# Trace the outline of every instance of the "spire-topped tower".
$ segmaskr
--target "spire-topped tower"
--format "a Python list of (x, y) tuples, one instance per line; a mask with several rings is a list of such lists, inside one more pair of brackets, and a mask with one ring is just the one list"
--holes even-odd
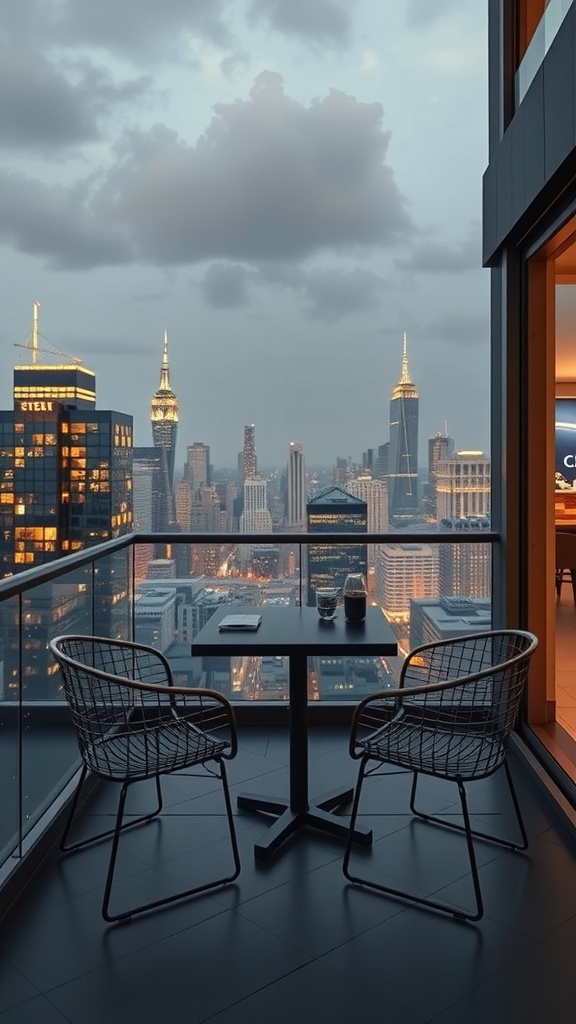
[(177, 398), (170, 385), (170, 372), (168, 354), (168, 339), (167, 332), (165, 329), (160, 378), (160, 384), (151, 401), (151, 421), (154, 447), (165, 448), (169, 480), (170, 491), (172, 491), (179, 412)]
[(411, 397), (418, 398), (418, 391), (411, 379), (408, 365), (407, 346), (407, 336), (405, 331), (403, 337), (403, 350), (402, 365), (400, 379), (398, 383), (393, 390), (392, 398), (403, 397)]
[(411, 378), (408, 365), (406, 332), (404, 331), (402, 365), (400, 379), (393, 389), (390, 405), (390, 443), (388, 481), (389, 503), (389, 518), (392, 525), (403, 525), (417, 517), (419, 509), (418, 494), (418, 391)]

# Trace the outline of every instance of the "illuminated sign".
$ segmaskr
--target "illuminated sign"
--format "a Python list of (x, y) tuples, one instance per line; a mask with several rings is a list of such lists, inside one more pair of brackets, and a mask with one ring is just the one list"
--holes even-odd
[(25, 412), (54, 412), (54, 402), (47, 400), (31, 400), (29, 401), (20, 401), (18, 404), (20, 411)]

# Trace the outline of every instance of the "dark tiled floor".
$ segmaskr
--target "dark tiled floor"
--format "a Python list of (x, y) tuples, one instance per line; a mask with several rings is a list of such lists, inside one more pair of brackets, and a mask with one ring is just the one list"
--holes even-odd
[[(576, 852), (519, 763), (511, 759), (531, 842), (528, 854), (516, 854), (480, 841), (477, 846), (486, 913), (479, 925), (465, 924), (347, 884), (341, 872), (342, 843), (316, 833), (299, 834), (268, 864), (254, 862), (253, 845), (266, 828), (263, 819), (249, 813), (236, 813), (243, 868), (237, 883), (119, 926), (106, 926), (99, 913), (108, 849), (104, 844), (65, 859), (54, 857), (0, 928), (0, 1024), (114, 1024), (118, 1022), (209, 1021), (219, 1024), (308, 1021), (346, 1022), (365, 1017), (393, 1024), (572, 1024), (576, 1017)], [(166, 780), (165, 818), (126, 835), (119, 866), (119, 899), (146, 899), (205, 870), (217, 870), (228, 854), (219, 788), (214, 782), (179, 777)], [(407, 778), (396, 775), (367, 789), (364, 821), (374, 829), (374, 849), (357, 853), (368, 867), (392, 880), (415, 881), (419, 890), (466, 902), (471, 897), (462, 842), (459, 836), (412, 820), (406, 808)], [(233, 789), (282, 794), (287, 784), (287, 738), (283, 730), (241, 730), (240, 755), (229, 767)], [(355, 766), (348, 758), (344, 730), (314, 729), (311, 750), (311, 789), (321, 791), (352, 780)], [(484, 829), (511, 826), (503, 780), (498, 777), (470, 787), (471, 804)], [(423, 779), (422, 806), (456, 813), (452, 788)], [(82, 822), (86, 827), (107, 820), (117, 792), (112, 786), (99, 793)], [(143, 806), (150, 791), (142, 786), (131, 809)]]

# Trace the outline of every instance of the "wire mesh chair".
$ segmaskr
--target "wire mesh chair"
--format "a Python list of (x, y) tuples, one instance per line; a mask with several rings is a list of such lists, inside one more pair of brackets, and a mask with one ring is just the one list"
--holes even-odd
[[(237, 752), (236, 726), (232, 707), (223, 695), (210, 690), (174, 686), (169, 663), (158, 650), (140, 644), (97, 637), (69, 635), (54, 638), (48, 645), (61, 670), (65, 694), (72, 713), (83, 766), (61, 842), (61, 850), (67, 854), (112, 836), (111, 851), (102, 905), (102, 915), (107, 922), (120, 921), (234, 880), (240, 872), (240, 862), (225, 765)], [(162, 811), (161, 776), (194, 767), (221, 780), (232, 847), (234, 870), (228, 875), (160, 899), (112, 914), (109, 909), (120, 836), (125, 830), (151, 820)], [(89, 773), (121, 785), (115, 824), (113, 828), (71, 844), (67, 842), (83, 785)], [(133, 783), (153, 779), (156, 784), (156, 809), (128, 821), (123, 820), (128, 789)]]
[[(344, 875), (349, 880), (436, 910), (444, 911), (459, 919), (478, 921), (484, 914), (473, 837), (481, 838), (515, 850), (526, 850), (528, 841), (506, 757), (510, 736), (513, 729), (527, 678), (530, 659), (538, 643), (535, 636), (525, 631), (503, 630), (476, 634), (416, 647), (403, 662), (398, 688), (376, 693), (363, 700), (355, 709), (350, 736), (350, 755), (361, 762), (354, 794), (349, 835), (343, 862)], [(465, 833), (476, 904), (475, 911), (460, 910), (441, 902), (387, 886), (352, 873), (350, 868), (353, 834), (358, 813), (363, 782), (366, 777), (386, 775), (383, 765), (391, 765), (413, 773), (410, 801), (410, 812), (423, 820)], [(521, 838), (517, 843), (471, 829), (465, 783), (489, 777), (503, 765)], [(422, 812), (416, 808), (417, 783), (420, 773), (457, 783), (464, 825)]]

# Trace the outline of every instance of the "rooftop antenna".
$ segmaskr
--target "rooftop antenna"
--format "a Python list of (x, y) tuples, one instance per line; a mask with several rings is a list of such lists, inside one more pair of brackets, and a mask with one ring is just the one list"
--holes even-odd
[(38, 343), (38, 310), (40, 306), (40, 302), (36, 299), (33, 304), (33, 317), (32, 340), (32, 365), (37, 365)]

